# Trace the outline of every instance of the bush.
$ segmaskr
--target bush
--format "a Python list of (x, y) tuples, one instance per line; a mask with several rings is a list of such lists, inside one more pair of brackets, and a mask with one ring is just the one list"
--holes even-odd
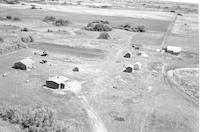
[(32, 36), (27, 36), (29, 37), (22, 37), (21, 40), (22, 42), (27, 43), (34, 42), (34, 38), (33, 40)]
[(56, 20), (53, 24), (53, 25), (58, 26), (67, 26), (70, 22), (67, 20), (60, 19)]
[(121, 25), (117, 27), (116, 28), (128, 31), (137, 32), (145, 32), (146, 31), (144, 26), (138, 26), (134, 27), (129, 24), (123, 24), (125, 25)]
[(112, 27), (110, 26), (108, 21), (98, 20), (96, 21), (95, 21), (88, 23), (89, 24), (85, 27), (84, 28), (85, 30), (92, 31), (111, 31), (112, 29)]
[(180, 13), (177, 13), (178, 16), (184, 16)]
[(0, 38), (0, 43), (3, 42), (4, 42), (4, 40), (1, 36)]
[(19, 21), (22, 20), (18, 17), (14, 17), (13, 21), (14, 20), (15, 21)]
[(6, 16), (6, 19), (11, 20), (12, 18), (12, 16)]
[(99, 35), (98, 39), (109, 39), (110, 37), (110, 35), (106, 32), (101, 32)]
[(8, 4), (16, 4), (20, 2), (17, 0), (3, 0)]
[(31, 5), (31, 9), (37, 9), (36, 6), (37, 5)]
[(52, 22), (56, 21), (56, 18), (52, 16), (47, 16), (42, 20), (45, 22)]
[(24, 28), (22, 29), (21, 30), (21, 31), (28, 32), (28, 28)]
[(25, 129), (29, 132), (66, 132), (67, 129), (64, 126), (62, 122), (57, 120), (56, 118), (55, 111), (47, 106), (37, 105), (35, 106), (28, 107), (16, 106), (1, 106), (0, 111), (0, 118), (2, 118), (2, 119), (10, 122), (11, 123), (20, 125), (23, 129)]

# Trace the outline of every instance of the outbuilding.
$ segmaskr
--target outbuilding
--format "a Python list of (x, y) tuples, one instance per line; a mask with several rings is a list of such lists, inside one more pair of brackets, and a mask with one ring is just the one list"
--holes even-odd
[(174, 55), (179, 55), (181, 52), (181, 48), (180, 47), (172, 46), (167, 46), (167, 48), (166, 52), (170, 53)]
[(18, 69), (24, 70), (28, 70), (34, 67), (33, 66), (34, 61), (33, 60), (29, 58), (25, 58), (25, 59), (19, 61), (15, 63), (14, 64), (13, 68)]
[(129, 51), (123, 56), (126, 58), (131, 58), (132, 57), (132, 53)]
[(142, 65), (140, 62), (136, 62), (135, 64), (134, 62), (133, 69), (136, 70), (140, 70)]
[(129, 72), (129, 73), (133, 72), (133, 65), (127, 65), (123, 71), (124, 72)]
[(69, 81), (69, 79), (63, 76), (56, 76), (49, 78), (46, 82), (46, 86), (53, 89), (63, 89), (67, 87), (67, 81)]

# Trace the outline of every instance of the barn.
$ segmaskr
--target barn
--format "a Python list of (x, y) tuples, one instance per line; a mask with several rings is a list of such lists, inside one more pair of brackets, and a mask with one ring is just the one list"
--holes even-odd
[(131, 73), (133, 70), (133, 65), (127, 65), (123, 71), (123, 72), (127, 72)]
[(15, 63), (14, 64), (13, 68), (18, 69), (24, 70), (28, 70), (34, 67), (33, 66), (34, 61), (33, 60), (29, 58), (25, 58), (25, 59), (19, 61)]
[(46, 82), (46, 86), (53, 89), (63, 89), (67, 87), (67, 81), (69, 81), (69, 79), (63, 76), (56, 76), (49, 78)]
[(130, 58), (132, 55), (133, 54), (129, 51), (123, 56), (126, 58)]
[(174, 55), (179, 55), (181, 52), (181, 48), (180, 47), (172, 46), (167, 46), (167, 48), (166, 52), (170, 53)]

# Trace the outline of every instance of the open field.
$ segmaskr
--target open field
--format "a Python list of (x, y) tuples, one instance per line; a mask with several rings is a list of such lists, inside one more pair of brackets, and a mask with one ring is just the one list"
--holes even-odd
[[(199, 67), (199, 63), (198, 20), (195, 18), (199, 15), (194, 13), (179, 16), (174, 20), (175, 14), (159, 11), (127, 10), (123, 11), (119, 9), (93, 9), (88, 7), (52, 5), (42, 5), (36, 4), (43, 9), (30, 9), (30, 5), (12, 5), (0, 4), (0, 18), (5, 18), (8, 16), (19, 17), (21, 21), (17, 21), (6, 19), (0, 19), (0, 36), (6, 40), (13, 37), (19, 40), (23, 37), (31, 36), (34, 41), (25, 43), (28, 47), (14, 52), (5, 54), (0, 56), (0, 104), (14, 105), (19, 104), (26, 106), (33, 104), (42, 104), (47, 105), (56, 110), (58, 119), (64, 122), (68, 132), (198, 132), (198, 103), (192, 101), (185, 96), (183, 91), (177, 91), (167, 77), (167, 72), (171, 70), (175, 70), (179, 68), (195, 68)], [(87, 23), (96, 20), (108, 20), (111, 26), (115, 26), (127, 23), (134, 26), (141, 25), (145, 26), (146, 32), (131, 32), (114, 28), (108, 32), (110, 39), (98, 39), (100, 32), (91, 31), (87, 31), (82, 28), (87, 25)], [(61, 75), (66, 77), (75, 82), (72, 86), (72, 90), (62, 92), (44, 87), (45, 82), (49, 77)], [(33, 68), (29, 71), (20, 70), (12, 68), (14, 63), (26, 57), (30, 58), (35, 62)], [(177, 74), (177, 76), (181, 75), (181, 80), (194, 83), (194, 85), (184, 85), (184, 91), (194, 87), (197, 92), (200, 84), (196, 81), (200, 73), (196, 70), (194, 79), (189, 77), (193, 77), (190, 73), (182, 74)], [(57, 18), (71, 21), (67, 26), (58, 26), (42, 21), (47, 16), (53, 16)], [(16, 132), (23, 131), (19, 126), (0, 120), (0, 131), (5, 130), (9, 132)], [(169, 45), (182, 47), (182, 53), (177, 56), (166, 53), (159, 52), (160, 49)], [(125, 66), (139, 62), (142, 64), (142, 68), (131, 73), (122, 72)], [(37, 54), (38, 50), (44, 50), (49, 54), (46, 56), (41, 56)], [(129, 51), (132, 53), (132, 58), (126, 58), (122, 56)], [(189, 28), (186, 30), (181, 27), (185, 22)], [(77, 73), (72, 70), (76, 67), (80, 68)], [(132, 44), (139, 46), (139, 49), (132, 48)], [(47, 62), (42, 64), (41, 60), (46, 60)], [(21, 30), (27, 27), (27, 31)], [(199, 96), (195, 91), (195, 97)], [(193, 15), (194, 19), (190, 19)]]

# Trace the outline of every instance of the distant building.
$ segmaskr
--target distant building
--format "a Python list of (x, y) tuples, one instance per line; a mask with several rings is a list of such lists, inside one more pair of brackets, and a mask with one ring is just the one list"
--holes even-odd
[(123, 71), (124, 72), (129, 72), (129, 73), (133, 72), (133, 65), (127, 65)]
[(14, 64), (13, 68), (18, 69), (24, 70), (28, 70), (34, 67), (33, 66), (34, 61), (33, 60), (29, 58), (24, 58), (26, 59), (21, 60), (18, 62), (14, 63)]
[(67, 87), (67, 81), (69, 81), (69, 79), (63, 76), (56, 76), (49, 78), (46, 82), (46, 86), (50, 88), (57, 89), (63, 89)]
[(132, 57), (132, 53), (128, 51), (124, 56), (125, 58), (129, 58)]
[(172, 46), (167, 46), (166, 52), (176, 55), (180, 54), (181, 52), (181, 48), (180, 47)]

